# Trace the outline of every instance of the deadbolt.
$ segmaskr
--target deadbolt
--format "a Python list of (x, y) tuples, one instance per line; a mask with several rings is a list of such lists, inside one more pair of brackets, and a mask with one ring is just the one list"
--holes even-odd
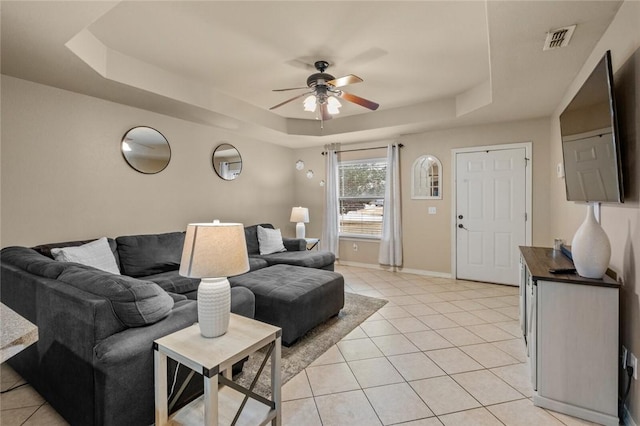
[(459, 219), (463, 219), (463, 215), (459, 215), (458, 218)]

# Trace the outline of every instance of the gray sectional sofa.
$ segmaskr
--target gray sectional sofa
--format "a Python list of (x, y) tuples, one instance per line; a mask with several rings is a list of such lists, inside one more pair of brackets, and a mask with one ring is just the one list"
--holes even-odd
[[(52, 248), (81, 245), (87, 241), (41, 245), (33, 248), (7, 247), (0, 252), (1, 288), (0, 294), (2, 302), (38, 326), (39, 341), (8, 361), (71, 425), (142, 425), (154, 423), (153, 357), (152, 344), (155, 339), (189, 326), (197, 321), (197, 288), (200, 280), (179, 276), (178, 272), (184, 238), (183, 231), (167, 234), (124, 236), (108, 240), (121, 275), (116, 275), (76, 263), (54, 261), (50, 254)], [(344, 303), (344, 283), (341, 275), (332, 271), (335, 258), (331, 253), (306, 251), (305, 240), (283, 239), (287, 252), (260, 255), (255, 225), (245, 228), (251, 270), (245, 274), (231, 278), (231, 312), (272, 323), (283, 328), (283, 343), (291, 344), (311, 328), (339, 312)], [(176, 365), (172, 365), (168, 374), (171, 383)]]

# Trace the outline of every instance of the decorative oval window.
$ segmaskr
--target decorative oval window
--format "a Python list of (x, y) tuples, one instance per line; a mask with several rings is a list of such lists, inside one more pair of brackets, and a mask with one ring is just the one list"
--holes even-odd
[(442, 166), (440, 160), (436, 157), (432, 155), (423, 155), (416, 159), (412, 167), (412, 199), (442, 199)]

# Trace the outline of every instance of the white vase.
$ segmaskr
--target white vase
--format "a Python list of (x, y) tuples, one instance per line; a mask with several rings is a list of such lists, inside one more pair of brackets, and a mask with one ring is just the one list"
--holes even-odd
[(608, 268), (611, 254), (611, 249), (609, 240), (604, 230), (595, 218), (593, 205), (589, 203), (587, 214), (585, 220), (576, 232), (572, 241), (571, 252), (575, 268), (578, 274), (583, 277), (598, 279), (602, 278)]
[(226, 333), (229, 324), (231, 299), (230, 292), (230, 286), (227, 278), (203, 278), (198, 288), (197, 297), (198, 319), (201, 335), (208, 338), (217, 337)]

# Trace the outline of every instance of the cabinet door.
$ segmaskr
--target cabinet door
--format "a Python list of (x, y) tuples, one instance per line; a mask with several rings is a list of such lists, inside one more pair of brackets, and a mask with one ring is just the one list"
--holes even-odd
[(526, 344), (527, 336), (526, 311), (526, 297), (528, 274), (528, 270), (525, 263), (523, 258), (521, 256), (520, 261), (519, 294), (519, 319), (522, 332)]
[(619, 298), (618, 289), (598, 286), (561, 283), (538, 280), (537, 285), (538, 306), (537, 337), (537, 386), (538, 396), (617, 417), (618, 371), (618, 327), (619, 317), (618, 304)]
[(526, 297), (526, 302), (527, 316), (526, 320), (527, 328), (527, 337), (526, 341), (527, 345), (527, 354), (529, 358), (530, 366), (532, 388), (537, 391), (537, 330), (538, 326), (537, 321), (537, 286), (533, 279), (529, 276), (527, 280)]

